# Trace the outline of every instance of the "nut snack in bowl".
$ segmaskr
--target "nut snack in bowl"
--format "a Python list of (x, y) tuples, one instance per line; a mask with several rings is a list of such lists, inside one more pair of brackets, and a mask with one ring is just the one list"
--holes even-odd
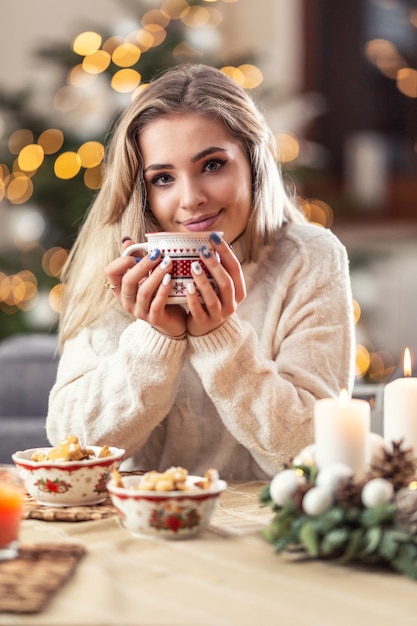
[(95, 446), (83, 447), (75, 436), (70, 436), (62, 441), (56, 448), (36, 448), (15, 452), (12, 456), (14, 463), (18, 467), (27, 492), (40, 504), (50, 506), (59, 506), (63, 507), (89, 505), (97, 504), (103, 502), (107, 496), (106, 484), (110, 478), (111, 472), (119, 466), (125, 453), (124, 449), (108, 446)]
[(107, 485), (113, 504), (117, 509), (122, 525), (134, 535), (144, 535), (172, 539), (180, 539), (192, 537), (207, 527), (221, 494), (227, 487), (225, 480), (219, 480), (217, 470), (207, 470), (204, 477), (189, 475), (186, 469), (179, 467), (172, 467), (162, 473), (149, 472), (140, 477), (136, 476), (121, 476), (117, 471), (112, 473), (112, 478)]

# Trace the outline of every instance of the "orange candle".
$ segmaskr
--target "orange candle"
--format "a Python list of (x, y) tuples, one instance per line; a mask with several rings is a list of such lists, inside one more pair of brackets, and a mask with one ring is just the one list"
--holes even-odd
[(12, 541), (17, 540), (19, 530), (22, 506), (22, 493), (18, 488), (12, 485), (4, 484), (0, 483), (0, 548), (6, 546)]
[(19, 532), (23, 502), (23, 491), (15, 468), (8, 468), (4, 466), (0, 466), (0, 560), (6, 558), (12, 558), (17, 555), (17, 549)]

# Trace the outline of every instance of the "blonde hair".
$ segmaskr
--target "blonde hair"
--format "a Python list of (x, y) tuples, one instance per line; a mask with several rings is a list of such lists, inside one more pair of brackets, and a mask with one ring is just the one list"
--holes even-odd
[(129, 235), (136, 241), (145, 241), (145, 232), (161, 230), (147, 203), (142, 160), (138, 145), (138, 138), (146, 125), (156, 119), (178, 113), (194, 112), (221, 121), (247, 154), (252, 170), (252, 208), (245, 234), (246, 257), (250, 261), (256, 261), (263, 246), (269, 244), (284, 222), (296, 218), (297, 211), (292, 205), (286, 193), (276, 158), (273, 135), (263, 116), (247, 92), (234, 81), (215, 68), (198, 64), (178, 66), (166, 72), (147, 85), (124, 111), (111, 134), (104, 171), (103, 183), (88, 212), (63, 270), (61, 278), (65, 286), (59, 332), (61, 346), (81, 328), (95, 321), (111, 306), (120, 305), (109, 290), (104, 289), (106, 265), (120, 254), (122, 236)]

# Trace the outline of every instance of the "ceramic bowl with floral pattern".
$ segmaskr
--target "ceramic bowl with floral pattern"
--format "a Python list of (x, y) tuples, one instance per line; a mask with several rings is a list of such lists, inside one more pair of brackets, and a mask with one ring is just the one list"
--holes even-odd
[(122, 525), (134, 535), (139, 536), (143, 535), (159, 537), (166, 539), (182, 539), (194, 536), (206, 528), (215, 509), (221, 494), (227, 488), (227, 483), (223, 480), (218, 479), (210, 485), (208, 489), (195, 488), (193, 484), (205, 480), (201, 477), (189, 475), (186, 482), (189, 491), (153, 491), (137, 489), (138, 476), (123, 476), (123, 487), (117, 487), (113, 478), (109, 482), (107, 486), (113, 504), (116, 508)]
[(102, 448), (98, 446), (87, 446), (95, 454), (89, 458), (76, 461), (55, 461), (49, 460), (37, 461), (31, 460), (34, 454), (43, 453), (47, 454), (53, 448), (36, 448), (15, 452), (12, 456), (13, 461), (20, 471), (27, 492), (41, 505), (65, 507), (71, 506), (94, 505), (103, 502), (108, 495), (106, 485), (110, 478), (111, 472), (119, 467), (126, 450), (113, 447), (109, 447), (110, 455), (99, 459), (99, 455)]

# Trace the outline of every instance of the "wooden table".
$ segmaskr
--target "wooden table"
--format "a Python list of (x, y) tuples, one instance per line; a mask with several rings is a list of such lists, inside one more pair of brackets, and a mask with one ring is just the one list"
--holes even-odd
[(179, 541), (137, 538), (121, 527), (116, 517), (101, 520), (74, 523), (27, 520), (23, 522), (21, 537), (23, 545), (31, 542), (74, 543), (83, 545), (87, 550), (74, 575), (55, 595), (41, 613), (26, 615), (0, 613), (0, 625), (75, 626), (246, 626), (415, 626), (417, 622), (417, 582), (388, 571), (339, 566), (317, 561), (291, 561), (289, 557), (275, 554), (272, 546), (265, 542), (259, 533), (271, 517), (271, 511), (260, 506), (258, 497), (263, 485), (259, 483), (231, 483), (222, 497), (210, 528), (197, 538)]

